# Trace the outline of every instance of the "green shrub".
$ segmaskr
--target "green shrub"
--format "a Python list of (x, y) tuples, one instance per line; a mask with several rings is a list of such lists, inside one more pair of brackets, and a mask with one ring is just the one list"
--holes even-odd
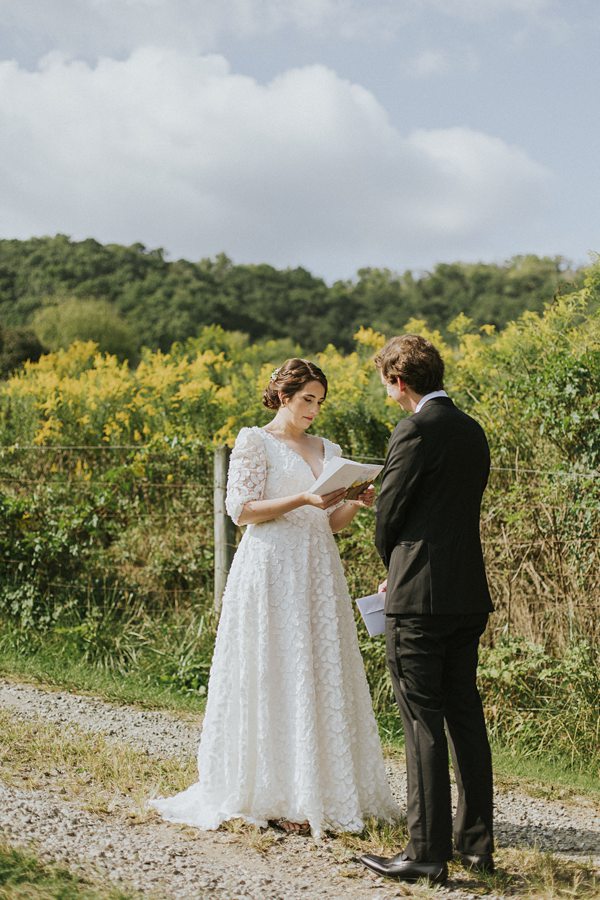
[(518, 750), (525, 755), (553, 757), (560, 761), (569, 760), (572, 767), (594, 771), (600, 763), (600, 718), (598, 714), (598, 699), (600, 695), (600, 653), (587, 642), (582, 641), (572, 645), (559, 657), (552, 656), (543, 647), (520, 638), (505, 639), (495, 647), (483, 649), (479, 673), (479, 682), (491, 735), (499, 743)]

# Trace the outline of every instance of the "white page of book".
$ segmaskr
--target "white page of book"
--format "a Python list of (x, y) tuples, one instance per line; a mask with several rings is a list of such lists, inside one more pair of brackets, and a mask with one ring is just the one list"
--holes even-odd
[(311, 492), (323, 495), (337, 490), (346, 489), (357, 483), (370, 482), (376, 478), (383, 469), (382, 465), (365, 464), (339, 457), (335, 457), (326, 463), (322, 473), (311, 487)]

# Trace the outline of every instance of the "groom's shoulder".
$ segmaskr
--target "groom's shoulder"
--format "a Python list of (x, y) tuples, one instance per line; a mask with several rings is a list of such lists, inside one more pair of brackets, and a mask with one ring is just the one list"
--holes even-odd
[(436, 419), (459, 419), (466, 422), (471, 422), (478, 427), (481, 427), (477, 421), (453, 402), (448, 396), (443, 398), (437, 398), (426, 403), (421, 411), (413, 417), (417, 421), (425, 423), (429, 420)]
[(390, 439), (390, 443), (394, 443), (397, 441), (403, 441), (420, 436), (420, 429), (415, 421), (413, 416), (409, 415), (399, 420), (392, 433)]
[(469, 435), (469, 439), (477, 445), (481, 444), (487, 446), (487, 439), (484, 428), (473, 416), (453, 404), (450, 404), (443, 407), (443, 415), (431, 421), (436, 421), (440, 429), (452, 435), (459, 435), (457, 434)]
[(454, 408), (455, 412), (466, 425), (475, 431), (485, 434), (483, 427), (478, 420), (468, 413), (462, 410), (455, 406)]
[(462, 431), (466, 431), (474, 435), (479, 434), (485, 441), (485, 432), (481, 425), (475, 418), (458, 407), (448, 398), (444, 398), (437, 401), (429, 401), (418, 414), (412, 417), (414, 423), (425, 437), (429, 435), (434, 439), (438, 439), (440, 433)]

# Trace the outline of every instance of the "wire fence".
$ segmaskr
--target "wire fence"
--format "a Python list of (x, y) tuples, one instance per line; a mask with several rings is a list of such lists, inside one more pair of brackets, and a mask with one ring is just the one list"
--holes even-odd
[[(178, 444), (159, 449), (152, 445), (137, 444), (110, 445), (20, 445), (0, 446), (0, 459), (6, 455), (15, 455), (21, 453), (59, 454), (64, 453), (84, 453), (91, 452), (98, 453), (135, 452), (144, 454), (144, 460), (152, 460), (165, 459), (172, 461), (177, 458), (175, 454), (178, 449)], [(533, 475), (546, 477), (595, 479), (600, 478), (600, 470), (591, 470), (585, 471), (556, 469), (552, 470), (518, 466), (499, 466), (491, 465), (491, 471), (511, 473), (519, 475)], [(359, 462), (385, 463), (385, 457), (349, 454), (346, 458)], [(188, 456), (192, 452), (188, 446), (180, 448), (182, 453)], [(211, 448), (201, 447), (206, 452), (210, 452)]]
[[(131, 599), (152, 615), (181, 603), (206, 604), (218, 576), (218, 558), (222, 569), (235, 550), (240, 536), (224, 529), (219, 538), (213, 527), (216, 495), (211, 447), (124, 445), (18, 446), (0, 447), (0, 494), (27, 500), (22, 521), (0, 522), (5, 590), (29, 586), (42, 592), (49, 603), (67, 596), (104, 610)], [(492, 493), (482, 520), (482, 541), (497, 605), (508, 609), (508, 619), (516, 617), (515, 595), (534, 617), (556, 597), (562, 615), (594, 607), (593, 592), (599, 589), (600, 539), (596, 482), (600, 472), (515, 466), (492, 466)], [(523, 502), (523, 495), (506, 492), (493, 476), (521, 482), (523, 492), (535, 496), (530, 509)], [(51, 532), (59, 520), (64, 544), (54, 547), (57, 536)], [(383, 463), (384, 458), (353, 455), (354, 460)], [(28, 501), (32, 501), (34, 522), (28, 520)], [(5, 535), (13, 527), (12, 539)]]

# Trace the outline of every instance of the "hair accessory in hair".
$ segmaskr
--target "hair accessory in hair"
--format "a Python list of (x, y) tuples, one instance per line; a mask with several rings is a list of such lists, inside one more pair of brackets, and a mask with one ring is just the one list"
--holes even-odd
[(280, 370), (280, 368), (275, 368), (271, 374), (270, 379), (270, 381), (275, 381), (277, 378), (279, 374)]

